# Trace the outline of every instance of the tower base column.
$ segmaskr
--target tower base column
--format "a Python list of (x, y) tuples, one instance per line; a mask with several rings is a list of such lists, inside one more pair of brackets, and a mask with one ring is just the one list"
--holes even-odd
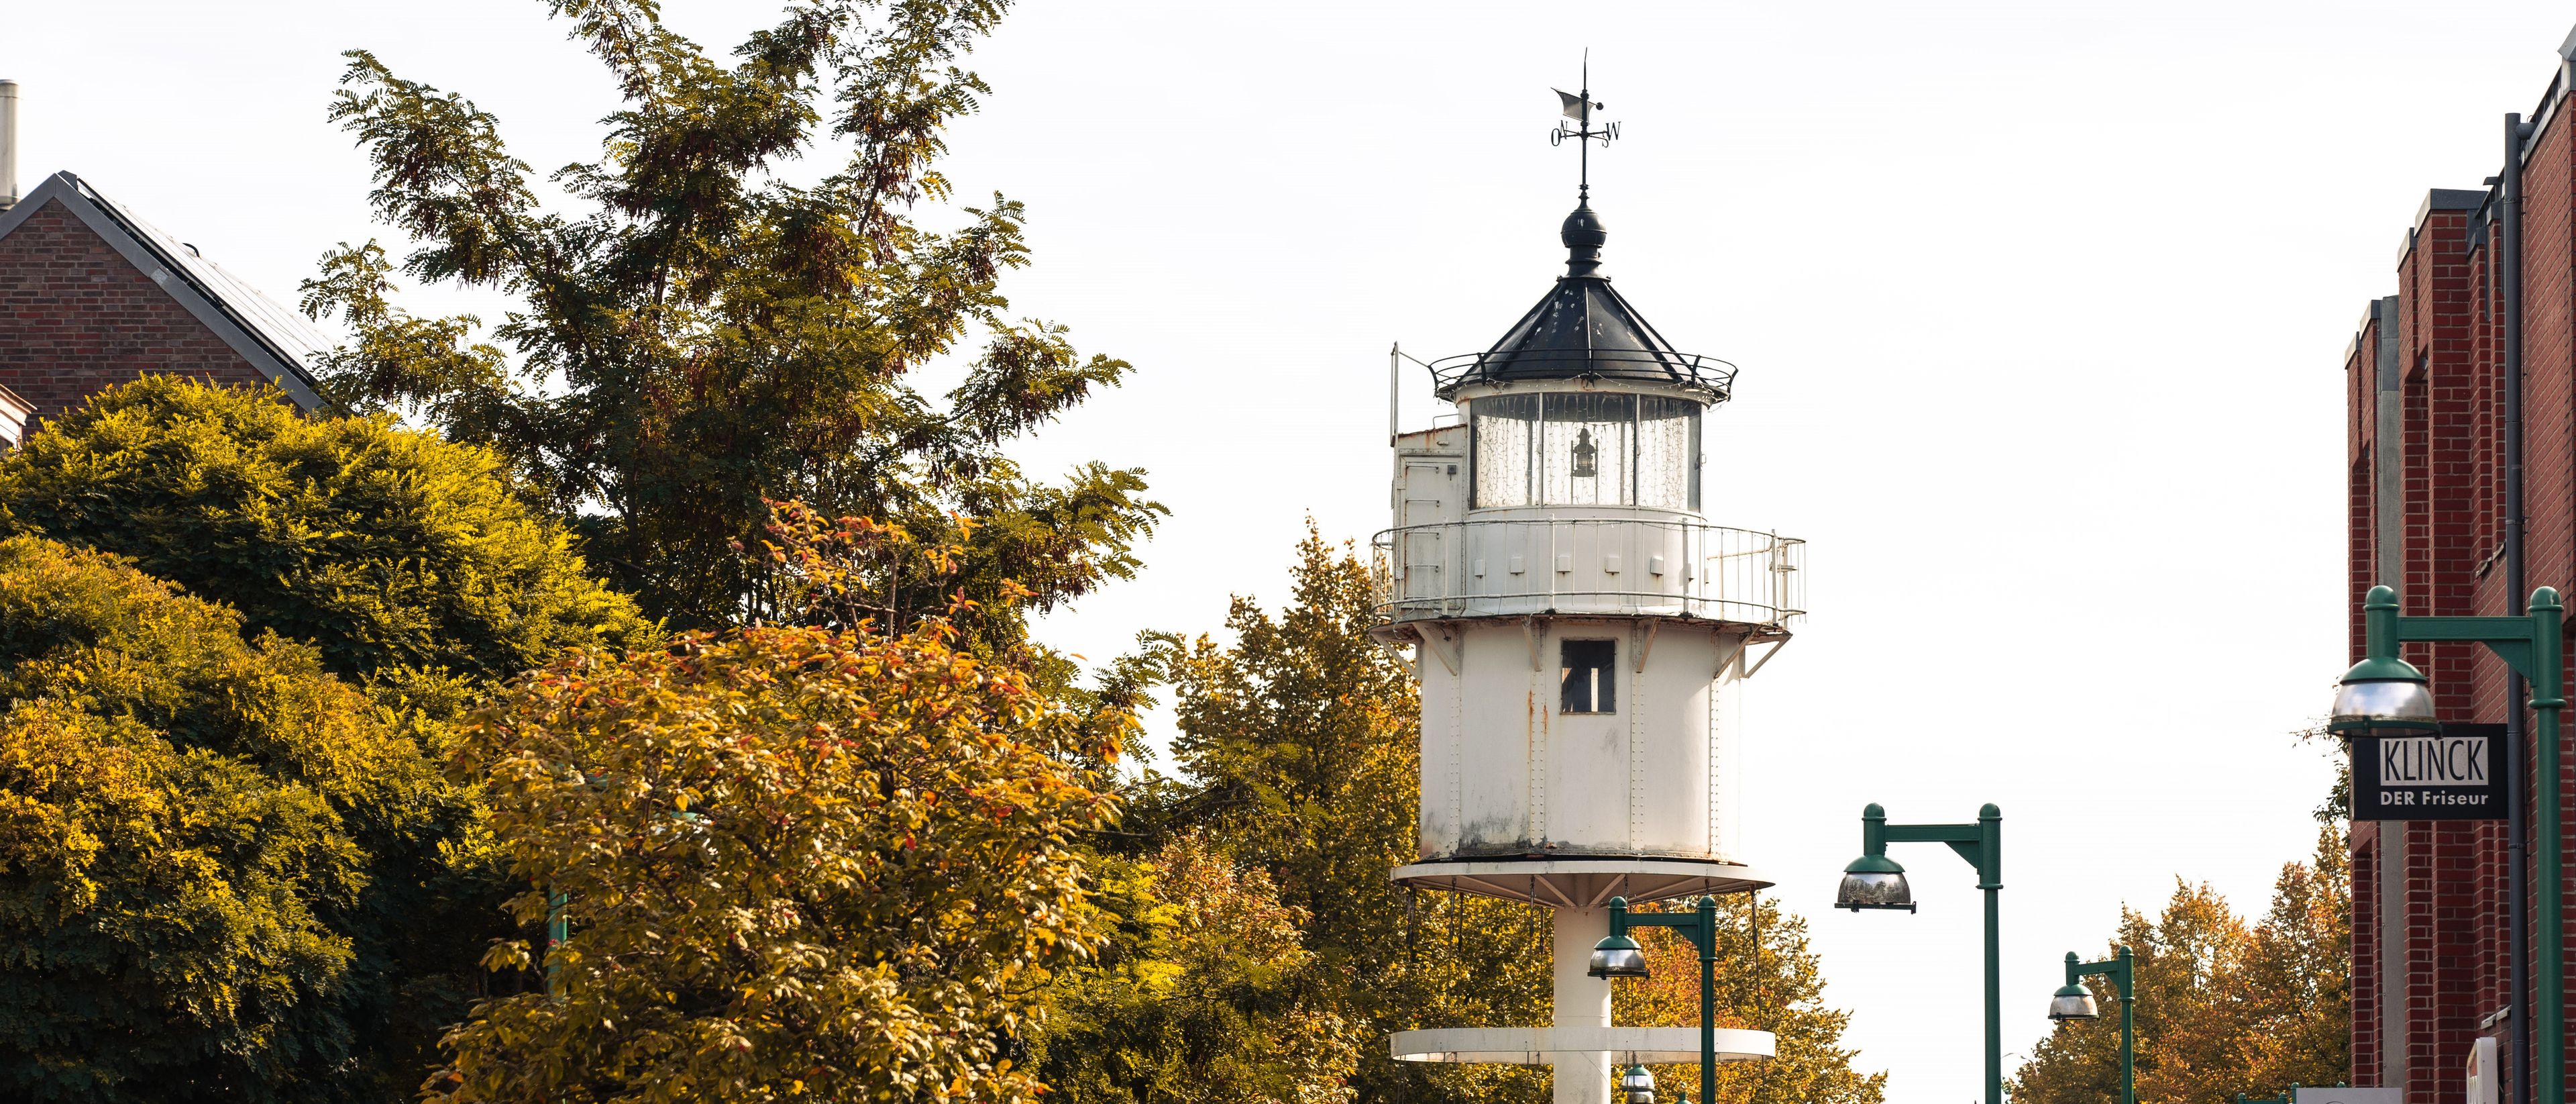
[[(1596, 942), (1608, 935), (1608, 917), (1605, 909), (1559, 909), (1554, 912), (1554, 1025), (1558, 1027), (1607, 1028), (1612, 1022), (1611, 981), (1587, 975), (1590, 956)], [(1559, 1052), (1553, 1055), (1553, 1104), (1610, 1104), (1612, 1090), (1609, 1052)]]

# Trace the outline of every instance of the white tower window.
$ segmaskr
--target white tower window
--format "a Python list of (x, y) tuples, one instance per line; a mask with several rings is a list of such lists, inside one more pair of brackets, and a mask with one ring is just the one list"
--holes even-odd
[(1561, 689), (1560, 712), (1567, 714), (1606, 714), (1616, 712), (1615, 674), (1616, 670), (1616, 642), (1612, 640), (1561, 640)]

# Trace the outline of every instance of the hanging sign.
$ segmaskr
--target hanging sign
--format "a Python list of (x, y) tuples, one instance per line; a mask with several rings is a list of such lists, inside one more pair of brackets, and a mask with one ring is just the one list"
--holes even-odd
[(2439, 735), (2366, 737), (2352, 739), (2354, 820), (2501, 820), (2507, 817), (2506, 757), (2503, 724), (2444, 724)]

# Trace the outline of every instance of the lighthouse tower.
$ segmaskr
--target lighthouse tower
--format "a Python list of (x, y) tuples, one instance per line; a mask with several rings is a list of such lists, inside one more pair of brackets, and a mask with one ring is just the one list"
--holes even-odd
[[(1727, 830), (1726, 730), (1719, 725), (1725, 698), (1783, 647), (1802, 612), (1799, 540), (1710, 524), (1706, 512), (1723, 494), (1710, 480), (1711, 412), (1729, 397), (1733, 365), (1673, 350), (1601, 274), (1606, 226), (1588, 205), (1588, 179), (1560, 234), (1570, 256), (1554, 287), (1488, 350), (1431, 363), (1434, 393), (1456, 409), (1432, 428), (1394, 436), (1393, 525), (1373, 541), (1384, 640), (1412, 645), (1421, 694), (1419, 861), (1392, 872), (1399, 884), (1531, 902), (1554, 910), (1554, 1023), (1548, 1026), (1425, 1029), (1390, 1036), (1397, 1060), (1553, 1064), (1556, 1104), (1604, 1104), (1611, 1095), (1611, 1062), (1698, 1062), (1698, 1030), (1613, 1026), (1609, 982), (1585, 974), (1590, 950), (1608, 931), (1606, 903), (1756, 891), (1772, 882), (1744, 862)], [(1719, 1030), (1720, 1060), (1770, 1058), (1774, 1038), (1766, 1031)], [(1593, 129), (1589, 93), (1564, 99), (1581, 128), (1556, 132), (1587, 145), (1614, 132)]]

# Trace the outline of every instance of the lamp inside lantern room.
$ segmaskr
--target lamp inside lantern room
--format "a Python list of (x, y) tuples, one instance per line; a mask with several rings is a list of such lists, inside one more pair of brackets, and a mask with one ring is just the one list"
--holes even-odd
[(1598, 449), (1589, 430), (1585, 428), (1578, 431), (1578, 437), (1572, 449), (1572, 465), (1570, 476), (1578, 478), (1592, 478), (1598, 475), (1597, 463)]

